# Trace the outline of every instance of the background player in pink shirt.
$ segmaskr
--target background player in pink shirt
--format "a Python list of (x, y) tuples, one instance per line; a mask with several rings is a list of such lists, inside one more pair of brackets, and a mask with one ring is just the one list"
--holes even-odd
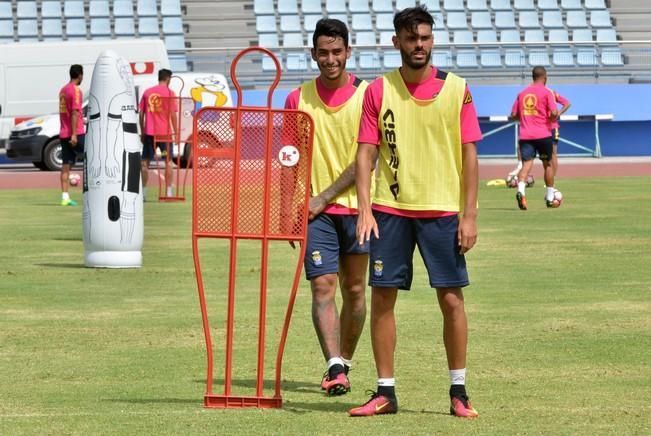
[(60, 179), (62, 193), (61, 206), (76, 206), (77, 202), (71, 199), (68, 192), (69, 186), (69, 174), (71, 166), (76, 162), (78, 155), (83, 155), (84, 151), (84, 146), (85, 130), (82, 112), (83, 93), (79, 87), (83, 79), (83, 66), (74, 63), (69, 69), (70, 81), (59, 92), (60, 138), (62, 149), (62, 165)]
[[(169, 86), (173, 72), (165, 68), (158, 71), (159, 84), (149, 88), (143, 93), (139, 105), (139, 118), (143, 145), (142, 158), (142, 171), (143, 197), (146, 193), (145, 188), (147, 184), (149, 163), (155, 153), (155, 146), (154, 142), (155, 136), (170, 136), (177, 131), (175, 112), (175, 107), (170, 98), (176, 96)], [(167, 197), (172, 196), (172, 142), (158, 142), (157, 145), (160, 149), (163, 157), (169, 156), (169, 161), (166, 162), (165, 171), (165, 176), (167, 187)]]
[(551, 128), (551, 123), (559, 117), (556, 102), (552, 91), (545, 87), (547, 73), (543, 66), (535, 66), (532, 71), (533, 83), (518, 94), (512, 108), (511, 119), (516, 119), (520, 121), (519, 140), (519, 150), (523, 164), (518, 176), (518, 191), (515, 196), (520, 210), (527, 210), (527, 204), (525, 195), (526, 181), (533, 165), (533, 161), (537, 154), (543, 163), (545, 174), (545, 182), (547, 189), (545, 198), (547, 207), (554, 207), (554, 176), (551, 162), (553, 147)]
[(553, 121), (551, 125), (552, 129), (552, 137), (553, 145), (552, 160), (551, 162), (553, 170), (554, 178), (556, 177), (558, 166), (558, 144), (560, 137), (559, 120), (561, 115), (563, 114), (570, 108), (571, 104), (567, 99), (558, 93), (548, 88), (553, 94), (555, 98), (557, 104), (560, 104), (562, 106), (558, 112), (558, 118)]

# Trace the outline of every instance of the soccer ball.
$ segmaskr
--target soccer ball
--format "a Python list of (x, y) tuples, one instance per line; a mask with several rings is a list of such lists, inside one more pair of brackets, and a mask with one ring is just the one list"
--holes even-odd
[(516, 188), (518, 184), (518, 179), (517, 175), (513, 175), (509, 174), (505, 179), (507, 188)]
[(533, 175), (528, 175), (527, 178), (526, 183), (526, 187), (530, 187), (534, 186), (535, 181)]
[(71, 186), (76, 186), (80, 184), (81, 178), (79, 174), (77, 174), (73, 173), (69, 175), (69, 182)]
[(552, 201), (554, 209), (555, 208), (557, 208), (561, 206), (563, 199), (563, 195), (561, 191), (557, 190), (555, 190), (554, 193), (554, 197)]

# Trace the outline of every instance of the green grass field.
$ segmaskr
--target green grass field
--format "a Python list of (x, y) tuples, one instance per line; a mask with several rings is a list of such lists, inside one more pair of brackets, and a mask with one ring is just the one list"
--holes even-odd
[[(470, 328), (468, 388), (480, 419), (462, 420), (448, 416), (448, 380), (441, 334), (441, 317), (421, 262), (417, 262), (413, 291), (399, 295), (398, 308), (397, 390), (401, 408), (398, 415), (351, 419), (345, 411), (367, 400), (366, 389), (375, 388), (375, 373), (367, 326), (359, 346), (351, 376), (353, 391), (344, 397), (327, 398), (318, 390), (324, 364), (311, 323), (309, 287), (302, 280), (283, 363), (283, 410), (209, 410), (202, 407), (206, 373), (206, 356), (191, 252), (190, 203), (145, 203), (144, 268), (137, 270), (84, 269), (80, 208), (60, 208), (57, 190), (0, 191), (0, 226), (3, 258), (0, 274), (0, 435), (32, 434), (374, 434), (651, 434), (651, 254), (651, 192), (648, 177), (561, 180), (565, 204), (558, 210), (545, 209), (541, 183), (528, 191), (529, 212), (518, 211), (512, 189), (481, 186), (478, 246), (467, 256), (472, 284), (466, 291)], [(259, 262), (256, 243), (241, 244), (239, 278), (234, 389), (243, 394), (253, 393), (255, 332)], [(222, 337), (228, 252), (224, 241), (202, 241), (202, 259), (208, 287), (214, 339)], [(268, 341), (277, 336), (287, 297), (295, 254), (286, 243), (271, 246)], [(223, 353), (216, 352), (216, 393), (222, 380)], [(272, 357), (265, 378), (273, 379)], [(269, 343), (268, 357), (276, 347)]]

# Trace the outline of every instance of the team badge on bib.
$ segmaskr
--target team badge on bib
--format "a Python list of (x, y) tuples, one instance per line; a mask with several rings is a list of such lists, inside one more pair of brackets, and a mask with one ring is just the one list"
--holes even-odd
[(374, 269), (373, 273), (374, 277), (382, 277), (383, 273), (383, 262), (380, 260), (375, 260), (374, 263), (373, 269)]
[(319, 266), (322, 265), (322, 260), (321, 253), (317, 250), (318, 251), (313, 251), (311, 255), (313, 263), (315, 266)]

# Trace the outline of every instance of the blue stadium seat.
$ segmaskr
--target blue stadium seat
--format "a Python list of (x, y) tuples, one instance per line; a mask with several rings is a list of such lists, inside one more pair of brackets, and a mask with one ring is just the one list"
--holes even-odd
[(468, 10), (473, 11), (488, 11), (487, 1), (485, 0), (468, 0), (467, 3)]
[(517, 30), (507, 29), (509, 30), (502, 30), (500, 33), (500, 42), (503, 43), (520, 43), (521, 41), (520, 32)]
[(36, 1), (20, 1), (16, 3), (16, 17), (19, 19), (37, 18), (37, 8)]
[[(299, 51), (293, 51), (286, 54), (286, 66), (288, 71), (303, 71), (307, 70), (307, 66), (306, 53)], [(305, 47), (305, 42), (301, 33), (286, 33), (283, 37), (283, 47)]]
[[(359, 67), (362, 69), (378, 69), (381, 67), (380, 62), (380, 57), (377, 49), (370, 49), (367, 48), (358, 50), (359, 58)], [(355, 36), (355, 44), (359, 46), (376, 46), (376, 37), (374, 32), (358, 32)]]
[(351, 0), (348, 5), (348, 9), (349, 9), (351, 13), (364, 13), (368, 14), (370, 11), (369, 5), (369, 1), (367, 0)]
[(390, 69), (394, 69), (400, 67), (402, 62), (401, 56), (399, 52), (395, 50), (389, 51), (384, 51), (383, 58), (383, 64), (385, 68)]
[(501, 55), (499, 49), (480, 49), (480, 65), (483, 67), (502, 67)]
[(316, 24), (319, 20), (323, 18), (323, 16), (319, 14), (319, 15), (313, 14), (315, 15), (304, 15), (303, 18), (303, 25), (305, 30), (309, 33), (313, 33), (315, 29), (316, 25)]
[(116, 37), (131, 37), (135, 36), (135, 26), (133, 17), (119, 17), (114, 19), (114, 33)]
[(85, 19), (81, 18), (67, 18), (66, 21), (66, 35), (68, 39), (85, 39), (87, 36), (86, 27), (86, 23)]
[(483, 44), (488, 44), (497, 43), (497, 35), (496, 31), (492, 30), (488, 30), (484, 29), (485, 30), (481, 30), (477, 31), (477, 42)]
[(558, 0), (538, 0), (538, 9), (542, 11), (549, 10), (559, 10)]
[(573, 52), (571, 48), (554, 48), (552, 54), (552, 62), (554, 66), (566, 67), (570, 67), (575, 65)]
[(13, 19), (12, 4), (9, 2), (3, 2), (1, 3), (0, 4), (0, 20), (7, 19)]
[(352, 20), (351, 27), (353, 31), (362, 31), (373, 30), (372, 20), (371, 19), (371, 15), (367, 14), (352, 14)]
[(582, 3), (581, 5), (581, 0), (561, 0), (561, 7), (566, 10), (582, 10), (583, 8)]
[(158, 36), (160, 33), (158, 19), (155, 17), (140, 17), (138, 21), (138, 34), (141, 36)]
[(536, 10), (536, 8), (534, 5), (533, 0), (514, 0), (514, 9), (519, 11), (524, 10)]
[(408, 8), (417, 6), (416, 5), (416, 0), (396, 0), (396, 8), (395, 6), (396, 11), (399, 11)]
[(617, 34), (614, 28), (601, 28), (596, 30), (596, 39), (597, 43), (601, 45), (608, 44), (617, 44)]
[(434, 23), (434, 29), (445, 29), (445, 21), (443, 13), (439, 12), (435, 12), (431, 13), (432, 17), (433, 17)]
[(381, 13), (383, 14), (376, 14), (376, 28), (379, 30), (392, 30), (394, 29), (393, 24), (393, 14)]
[(512, 11), (511, 1), (509, 0), (491, 0), (490, 5), (491, 9), (494, 11)]
[(85, 15), (84, 6), (84, 2), (81, 0), (65, 0), (64, 3), (64, 16), (67, 18), (83, 18)]
[(113, 4), (113, 17), (130, 17), (133, 19), (134, 15), (133, 0), (115, 0)]
[(458, 67), (463, 68), (476, 68), (479, 66), (477, 60), (477, 53), (473, 50), (458, 50), (456, 54), (456, 63)]
[(394, 11), (392, 0), (372, 0), (372, 10), (375, 12), (389, 12), (393, 13)]
[(53, 19), (43, 19), (42, 24), (41, 33), (44, 39), (62, 39), (63, 35), (62, 24), (61, 19)]
[(304, 14), (322, 14), (321, 0), (302, 0), (301, 5), (301, 9)]
[(187, 59), (186, 55), (180, 54), (182, 55), (169, 55), (170, 66), (171, 70), (175, 73), (180, 72), (184, 72), (188, 71)]
[(13, 42), (14, 38), (14, 33), (13, 20), (0, 19), (0, 44), (8, 43)]
[(509, 29), (516, 28), (515, 21), (514, 13), (511, 11), (499, 11), (495, 13), (495, 27), (498, 29)]
[(347, 13), (347, 9), (345, 0), (326, 0), (325, 7), (327, 15), (328, 14), (339, 13), (343, 13), (343, 14)]
[[(393, 46), (393, 42), (392, 40), (394, 33), (395, 32), (388, 31), (384, 31), (379, 33), (379, 43), (380, 45), (384, 45)], [(436, 38), (433, 43), (437, 44)]]
[(164, 34), (183, 34), (184, 30), (183, 23), (181, 17), (176, 16), (174, 17), (163, 17), (162, 22), (162, 29)]
[(161, 0), (160, 7), (162, 17), (163, 16), (181, 16), (182, 12), (181, 7), (180, 0)]
[(588, 27), (585, 12), (582, 10), (572, 10), (567, 12), (566, 19), (566, 23), (568, 28), (583, 28)]
[(157, 16), (157, 7), (156, 0), (137, 0), (137, 13), (139, 17), (148, 17)]
[(621, 49), (617, 48), (606, 48), (601, 51), (601, 63), (605, 66), (623, 66), (624, 64), (623, 57)]
[(474, 43), (474, 39), (473, 32), (469, 30), (456, 30), (453, 35), (453, 42), (455, 46), (462, 45), (471, 45)]
[(465, 12), (447, 12), (447, 28), (452, 30), (457, 29), (468, 29), (467, 17)]
[(563, 28), (564, 24), (560, 10), (547, 10), (543, 12), (542, 21), (543, 27), (548, 28)]
[(433, 50), (432, 53), (431, 60), (432, 64), (438, 68), (445, 68), (452, 67), (453, 63), (452, 62), (452, 53), (448, 50)]
[(277, 0), (277, 10), (279, 14), (298, 14), (298, 6), (296, 0)]
[(474, 29), (492, 29), (493, 25), (490, 13), (486, 11), (481, 11), (479, 12), (472, 12), (471, 17), (471, 27)]
[(110, 15), (109, 4), (108, 0), (91, 0), (89, 4), (89, 15), (91, 18), (96, 17), (109, 17)]
[(609, 10), (595, 10), (590, 13), (590, 25), (594, 28), (608, 28), (612, 27), (612, 24)]
[(302, 27), (299, 15), (281, 15), (280, 20), (280, 30), (283, 32), (302, 32)]
[(519, 13), (519, 26), (521, 29), (530, 28), (540, 28), (540, 23), (538, 17), (538, 13), (535, 11), (523, 11)]
[(585, 7), (592, 10), (597, 9), (606, 9), (606, 5), (604, 0), (585, 0)]
[(256, 15), (256, 31), (259, 33), (264, 33), (277, 32), (276, 23), (276, 19), (274, 15)]
[(433, 32), (434, 44), (436, 46), (440, 44), (449, 44), (450, 42), (450, 36), (448, 31), (446, 30), (434, 30)]
[(20, 40), (24, 40), (28, 38), (38, 38), (38, 21), (35, 19), (25, 18), (17, 20), (17, 35)]
[(274, 14), (274, 2), (267, 0), (254, 0), (254, 13), (256, 14), (260, 14), (264, 15), (265, 14)]
[(529, 65), (533, 67), (537, 65), (541, 65), (545, 67), (550, 65), (549, 60), (549, 53), (547, 53), (547, 50), (541, 50), (535, 49), (537, 50), (529, 50)]
[(90, 19), (90, 35), (92, 39), (99, 38), (111, 37), (111, 24), (109, 18), (100, 17), (96, 17)]
[(443, 9), (448, 12), (451, 11), (464, 11), (465, 9), (463, 0), (444, 0), (443, 3)]
[(582, 66), (594, 66), (598, 65), (598, 59), (597, 54), (595, 49), (591, 48), (578, 48), (576, 58), (577, 65)]
[(166, 49), (169, 51), (181, 51), (186, 49), (185, 42), (185, 37), (182, 35), (167, 35), (164, 39)]
[(524, 31), (524, 43), (539, 42), (545, 42), (545, 40), (544, 33), (542, 29), (528, 29)]
[(259, 46), (264, 47), (270, 49), (275, 49), (279, 47), (279, 44), (278, 35), (274, 33), (272, 34), (265, 34), (259, 35), (258, 42)]
[(349, 26), (347, 14), (329, 14), (327, 18), (332, 19), (336, 19), (342, 22), (348, 26)]
[(504, 62), (505, 66), (510, 67), (525, 67), (525, 58), (524, 51), (520, 49), (506, 49), (504, 52)]
[(420, 5), (422, 5), (426, 6), (427, 10), (431, 12), (439, 12), (441, 11), (440, 2), (439, 0), (420, 0)]
[(593, 41), (592, 30), (590, 29), (577, 29), (572, 32), (572, 41), (575, 42), (589, 42)]
[(565, 29), (551, 29), (548, 34), (548, 41), (551, 43), (561, 43), (568, 42), (569, 40), (568, 31)]

